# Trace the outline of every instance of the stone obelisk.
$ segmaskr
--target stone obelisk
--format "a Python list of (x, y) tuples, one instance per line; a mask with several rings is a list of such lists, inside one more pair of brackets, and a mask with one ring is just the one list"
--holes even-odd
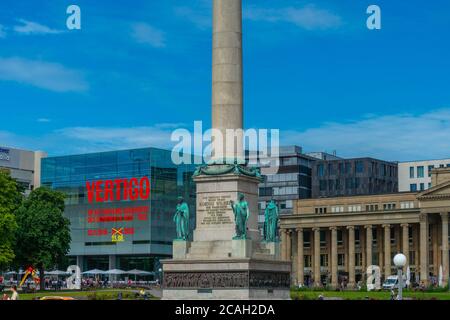
[[(290, 284), (290, 262), (280, 260), (279, 243), (262, 243), (258, 227), (258, 187), (261, 177), (258, 169), (245, 166), (242, 135), (243, 120), (242, 41), (242, 0), (213, 0), (213, 63), (212, 106), (213, 148), (212, 161), (206, 165), (198, 167), (193, 178), (196, 184), (196, 225), (193, 235), (193, 241), (173, 240), (173, 260), (163, 260), (163, 299), (288, 299)], [(249, 216), (244, 229), (240, 220), (236, 219), (232, 205), (244, 197), (249, 211)], [(214, 137), (214, 130), (220, 133)], [(243, 236), (242, 229), (247, 230)]]
[[(213, 11), (213, 30), (212, 85), (212, 128), (218, 130), (221, 134), (223, 139), (213, 139), (213, 160), (220, 160), (222, 155), (225, 160), (229, 161), (235, 159), (239, 161), (243, 160), (242, 131), (239, 130), (243, 128), (243, 80), (242, 47), (242, 0), (214, 0)], [(227, 131), (235, 135), (227, 137)], [(234, 141), (229, 141), (232, 136)]]

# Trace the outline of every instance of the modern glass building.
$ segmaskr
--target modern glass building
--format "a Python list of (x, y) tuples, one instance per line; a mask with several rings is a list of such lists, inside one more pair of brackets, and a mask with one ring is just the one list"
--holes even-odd
[(77, 264), (83, 271), (96, 268), (104, 270), (116, 268), (124, 270), (137, 269), (156, 272), (159, 268), (159, 259), (171, 256), (175, 229), (173, 218), (178, 196), (183, 196), (190, 207), (191, 226), (195, 226), (195, 189), (192, 175), (195, 169), (194, 165), (173, 165), (170, 151), (153, 148), (139, 149), (55, 157), (42, 159), (41, 184), (63, 192), (67, 195), (65, 214), (70, 220), (72, 241), (69, 256), (71, 264)]

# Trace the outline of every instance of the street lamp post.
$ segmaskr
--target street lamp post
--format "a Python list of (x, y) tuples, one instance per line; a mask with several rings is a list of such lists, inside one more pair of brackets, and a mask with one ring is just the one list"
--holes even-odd
[(401, 253), (399, 253), (394, 256), (393, 260), (394, 264), (397, 268), (398, 282), (398, 300), (402, 300), (403, 299), (402, 295), (403, 285), (403, 281), (402, 268), (406, 265), (407, 259), (405, 255)]

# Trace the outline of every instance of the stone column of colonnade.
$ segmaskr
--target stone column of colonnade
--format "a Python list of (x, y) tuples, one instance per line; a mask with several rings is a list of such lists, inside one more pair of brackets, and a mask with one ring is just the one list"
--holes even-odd
[[(406, 256), (407, 260), (407, 262), (405, 268), (406, 269), (410, 262), (409, 261), (409, 224), (401, 224), (402, 232), (402, 253)], [(402, 270), (405, 272), (406, 272), (406, 270)]]
[(372, 265), (372, 248), (373, 242), (372, 227), (371, 225), (367, 225), (365, 226), (366, 234), (366, 268), (367, 268)]
[(351, 288), (355, 287), (355, 230), (354, 226), (349, 226), (347, 227), (348, 233), (348, 266), (349, 278), (348, 287)]
[(296, 228), (297, 234), (297, 285), (303, 285), (304, 281), (304, 247), (303, 234), (303, 230), (302, 228), (298, 228), (297, 230)]
[(388, 223), (383, 225), (384, 231), (384, 271), (385, 277), (391, 275), (391, 227)]
[(286, 253), (287, 245), (287, 230), (285, 229), (281, 229), (281, 259), (284, 261), (288, 260), (287, 259), (287, 251)]
[(319, 287), (322, 285), (321, 282), (320, 261), (320, 228), (312, 228), (314, 234), (313, 239), (314, 237), (314, 249), (313, 247), (314, 253), (314, 270), (313, 274), (314, 278), (314, 285), (315, 287)]
[(331, 233), (331, 287), (336, 288), (338, 284), (338, 270), (337, 254), (338, 256), (337, 249), (337, 228), (333, 226), (334, 227), (330, 227)]
[(448, 218), (448, 214), (449, 213), (445, 212), (440, 214), (441, 215), (442, 227), (442, 242), (441, 246), (442, 252), (443, 277), (443, 284), (444, 286), (448, 284), (449, 274), (449, 255), (448, 234), (448, 224), (449, 222)]
[(421, 213), (420, 216), (420, 243), (419, 241), (420, 247), (420, 280), (424, 285), (428, 285), (428, 256), (429, 252), (428, 233), (428, 215), (425, 213)]

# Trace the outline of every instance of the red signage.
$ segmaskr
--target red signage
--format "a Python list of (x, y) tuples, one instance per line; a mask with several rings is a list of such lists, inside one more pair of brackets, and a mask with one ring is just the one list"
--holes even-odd
[(138, 200), (148, 200), (150, 195), (150, 182), (148, 177), (143, 177), (138, 180), (137, 178), (108, 180), (99, 180), (91, 182), (86, 181), (86, 187), (88, 195), (88, 199), (89, 203), (98, 202), (114, 201), (129, 200), (133, 201)]

